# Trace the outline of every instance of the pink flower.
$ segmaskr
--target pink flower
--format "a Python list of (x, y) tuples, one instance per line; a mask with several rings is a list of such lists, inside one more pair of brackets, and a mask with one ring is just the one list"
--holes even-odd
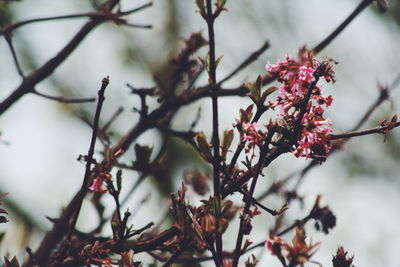
[(99, 177), (98, 177), (94, 179), (91, 186), (90, 185), (89, 189), (96, 192), (104, 192), (105, 190), (103, 188), (103, 180)]
[(98, 192), (103, 193), (107, 192), (107, 189), (103, 188), (104, 183), (107, 183), (107, 181), (111, 181), (112, 176), (108, 173), (105, 173), (101, 172), (97, 177), (93, 179), (92, 183), (89, 187), (89, 189), (95, 192)]
[(324, 108), (330, 106), (333, 100), (332, 96), (323, 96), (321, 93), (322, 85), (315, 85), (312, 89), (310, 98), (307, 104), (307, 109), (302, 118), (297, 118), (300, 113), (300, 109), (304, 104), (304, 100), (310, 89), (310, 85), (315, 81), (316, 77), (314, 77), (317, 68), (322, 67), (324, 73), (318, 75), (323, 77), (328, 81), (335, 81), (330, 64), (331, 60), (327, 60), (321, 63), (316, 60), (304, 55), (304, 50), (299, 59), (293, 59), (287, 55), (285, 61), (278, 61), (276, 65), (269, 63), (265, 67), (271, 76), (277, 77), (278, 82), (282, 83), (279, 91), (280, 95), (275, 102), (269, 102), (269, 107), (273, 109), (279, 106), (281, 111), (278, 115), (282, 117), (287, 121), (297, 121), (301, 119), (301, 137), (293, 151), (295, 157), (318, 158), (324, 157), (330, 151), (330, 141), (329, 134), (332, 130), (332, 120), (323, 118)]
[(254, 150), (256, 146), (261, 146), (264, 139), (264, 134), (260, 131), (258, 129), (258, 125), (255, 123), (245, 123), (243, 127), (243, 133), (240, 138), (242, 139), (240, 140), (247, 142), (245, 151), (247, 154), (250, 150), (254, 153), (252, 153), (252, 158), (256, 157), (255, 156)]
[(299, 68), (298, 77), (299, 75), (299, 80), (301, 80), (307, 83), (311, 83), (314, 82), (315, 78), (313, 75), (313, 74), (315, 70), (312, 68), (304, 66), (303, 66)]

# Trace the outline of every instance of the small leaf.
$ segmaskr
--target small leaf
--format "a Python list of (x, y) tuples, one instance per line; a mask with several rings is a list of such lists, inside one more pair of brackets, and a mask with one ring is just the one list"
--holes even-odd
[(196, 4), (199, 9), (199, 13), (204, 17), (206, 13), (205, 12), (205, 5), (204, 0), (196, 0)]
[(205, 8), (204, 0), (196, 0), (196, 4), (199, 9), (202, 10)]
[(258, 75), (255, 85), (257, 91), (257, 95), (259, 96), (261, 95), (261, 91), (263, 79), (262, 79), (261, 75)]
[(282, 214), (284, 212), (289, 209), (289, 207), (287, 203), (286, 203), (279, 209), (281, 210), (277, 211), (278, 215)]
[(210, 197), (209, 202), (211, 209), (211, 214), (215, 216), (216, 218), (220, 218), (221, 216), (221, 204), (216, 197)]
[(204, 132), (201, 132), (197, 134), (196, 138), (199, 150), (204, 157), (208, 160), (211, 158), (210, 147), (209, 143), (208, 143), (205, 135)]
[(216, 59), (215, 64), (215, 68), (217, 68), (219, 64), (223, 57), (224, 56), (220, 56)]
[(253, 95), (249, 95), (250, 98), (257, 106), (259, 102), (260, 102), (258, 98), (257, 97)]
[(263, 92), (262, 97), (261, 96), (262, 103), (264, 103), (267, 97), (274, 92), (278, 90), (279, 90), (279, 88), (274, 86), (267, 89), (267, 90)]
[(234, 131), (232, 130), (225, 130), (223, 136), (221, 143), (221, 146), (222, 150), (221, 155), (222, 159), (225, 159), (226, 157), (227, 152), (228, 152), (233, 140), (234, 135)]
[(119, 211), (115, 211), (112, 217), (111, 222), (111, 226), (113, 234), (113, 236), (114, 240), (118, 240), (120, 238), (119, 233), (119, 228), (121, 223), (120, 218), (118, 212)]
[(116, 177), (117, 183), (117, 187), (118, 193), (120, 193), (122, 186), (121, 187), (122, 181), (122, 171), (120, 168), (117, 172)]
[(225, 6), (226, 2), (226, 0), (217, 0), (217, 5), (216, 3), (217, 7), (217, 8), (221, 9)]
[(239, 110), (240, 114), (240, 122), (242, 123), (246, 123), (250, 122), (250, 118), (248, 116), (246, 111), (242, 109)]

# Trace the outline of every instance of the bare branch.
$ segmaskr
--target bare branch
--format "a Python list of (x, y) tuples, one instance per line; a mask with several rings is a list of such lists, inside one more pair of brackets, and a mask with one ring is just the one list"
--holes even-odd
[(97, 99), (93, 98), (70, 98), (62, 97), (52, 96), (38, 92), (39, 91), (34, 90), (33, 93), (39, 96), (62, 103), (69, 104), (73, 104), (91, 102), (93, 102)]
[(380, 126), (366, 130), (360, 131), (354, 131), (338, 134), (331, 134), (331, 140), (335, 140), (340, 139), (349, 138), (353, 137), (358, 136), (368, 135), (377, 133), (384, 134), (392, 128), (398, 127), (400, 126), (400, 122), (397, 122), (392, 125), (384, 126)]

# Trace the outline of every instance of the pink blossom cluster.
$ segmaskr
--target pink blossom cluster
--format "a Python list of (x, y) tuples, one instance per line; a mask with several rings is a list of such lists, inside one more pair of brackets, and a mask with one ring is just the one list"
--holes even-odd
[(252, 156), (250, 157), (254, 158), (255, 157), (255, 153), (254, 151), (257, 146), (261, 146), (265, 136), (263, 135), (265, 134), (260, 131), (259, 130), (259, 126), (255, 123), (245, 123), (243, 127), (243, 132), (241, 136), (241, 140), (247, 142), (246, 145), (245, 152), (247, 153), (252, 150)]
[(95, 192), (105, 193), (108, 190), (103, 186), (109, 181), (111, 181), (112, 175), (108, 173), (103, 173), (103, 172), (93, 179), (92, 183), (89, 187), (89, 189)]
[(123, 154), (124, 150), (120, 149), (115, 152), (114, 153), (113, 148), (111, 148), (110, 152), (106, 154), (106, 159), (104, 162), (100, 163), (95, 162), (95, 166), (92, 173), (93, 173), (94, 178), (93, 179), (88, 186), (89, 189), (95, 192), (104, 193), (108, 192), (107, 185), (112, 182), (112, 176), (110, 173), (112, 169), (113, 164), (116, 162), (118, 157)]
[[(269, 102), (269, 107), (274, 109), (279, 105), (281, 113), (279, 115), (289, 122), (295, 122), (301, 120), (301, 135), (293, 152), (296, 157), (317, 158), (323, 158), (329, 151), (331, 147), (329, 134), (332, 130), (332, 125), (331, 120), (323, 117), (324, 108), (330, 106), (332, 102), (332, 96), (323, 96), (321, 93), (321, 85), (316, 85), (316, 77), (324, 77), (327, 82), (334, 81), (333, 72), (328, 61), (321, 63), (314, 59), (302, 56), (300, 60), (291, 58), (287, 55), (285, 61), (279, 61), (275, 64), (267, 63), (266, 68), (269, 74), (274, 77), (282, 84), (279, 89), (280, 94), (275, 102)], [(301, 119), (299, 117), (301, 113), (300, 111), (302, 106), (310, 89), (312, 90), (311, 95), (306, 106), (306, 111)], [(317, 68), (319, 72), (323, 69), (323, 73), (316, 74)], [(322, 63), (324, 68), (319, 68)]]

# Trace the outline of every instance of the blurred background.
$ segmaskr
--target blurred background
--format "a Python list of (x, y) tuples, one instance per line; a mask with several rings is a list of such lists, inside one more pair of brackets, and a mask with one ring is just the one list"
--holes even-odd
[[(0, 255), (24, 257), (24, 247), (28, 245), (34, 250), (51, 224), (44, 216), (55, 218), (80, 187), (84, 172), (84, 165), (76, 160), (80, 154), (87, 153), (92, 130), (80, 117), (93, 119), (95, 103), (65, 105), (29, 93), (0, 116), (0, 193), (8, 192), (5, 209), (10, 212), (8, 224), (0, 224), (0, 232), (6, 233), (0, 249)], [(344, 150), (334, 154), (324, 163), (307, 174), (298, 191), (305, 196), (303, 206), (294, 201), (284, 218), (287, 225), (307, 214), (318, 194), (323, 195), (322, 204), (329, 205), (337, 217), (337, 225), (330, 235), (325, 235), (310, 228), (308, 234), (314, 242), (321, 241), (322, 245), (313, 259), (328, 267), (339, 244), (355, 256), (354, 266), (372, 267), (379, 266), (400, 266), (399, 244), (400, 198), (400, 139), (397, 129), (388, 134), (386, 143), (381, 135), (356, 138), (346, 144)], [(170, 59), (177, 55), (192, 32), (200, 32), (207, 37), (207, 27), (196, 10), (195, 1), (179, 0), (158, 0), (149, 8), (128, 17), (129, 22), (139, 24), (151, 24), (153, 29), (136, 29), (108, 23), (99, 25), (51, 76), (36, 87), (39, 92), (54, 95), (73, 97), (95, 97), (103, 77), (110, 75), (110, 85), (107, 90), (102, 116), (102, 124), (121, 106), (125, 111), (111, 126), (113, 144), (138, 121), (140, 115), (132, 110), (140, 107), (140, 99), (132, 94), (126, 83), (139, 88), (155, 86), (154, 77), (161, 77), (168, 72)], [(228, 1), (226, 6), (228, 10), (219, 17), (216, 23), (216, 56), (224, 55), (217, 71), (217, 79), (223, 78), (266, 41), (270, 41), (271, 47), (255, 62), (225, 83), (224, 88), (234, 88), (246, 81), (253, 81), (259, 74), (265, 75), (265, 64), (283, 58), (287, 53), (295, 56), (302, 45), (313, 47), (334, 30), (353, 10), (360, 1), (352, 0), (290, 0), (278, 1), (268, 0)], [(400, 72), (400, 0), (391, 0), (387, 14), (380, 14), (374, 4), (361, 13), (317, 58), (331, 57), (340, 63), (334, 66), (337, 80), (335, 84), (324, 84), (325, 92), (334, 96), (334, 103), (326, 112), (332, 120), (335, 133), (351, 129), (379, 95), (377, 84), (390, 85), (398, 79)], [(208, 173), (211, 168), (199, 159), (188, 145), (173, 139), (168, 146), (167, 161), (169, 168), (163, 182), (149, 176), (129, 199), (126, 205), (135, 215), (130, 222), (139, 229), (150, 221), (159, 222), (168, 206), (168, 195), (179, 188), (185, 169), (197, 168)], [(56, 54), (76, 33), (88, 19), (82, 18), (35, 23), (21, 27), (13, 32), (13, 41), (23, 70), (28, 75)], [(4, 25), (26, 19), (93, 11), (97, 1), (67, 0), (34, 0), (8, 1), (0, 0), (0, 22)], [(203, 99), (179, 110), (171, 123), (172, 129), (187, 130), (201, 109), (201, 119), (194, 130), (203, 130), (211, 138), (211, 99)], [(265, 176), (259, 184), (257, 194), (261, 194), (273, 182), (283, 178), (307, 165), (309, 161), (284, 154), (265, 171)], [(6, 41), (3, 37), (0, 41), (0, 101), (6, 98), (21, 82)], [(220, 130), (231, 128), (238, 115), (238, 109), (247, 107), (251, 102), (249, 98), (227, 97), (220, 100)], [(387, 101), (372, 115), (363, 128), (375, 127), (384, 119), (390, 119), (398, 110), (399, 88), (392, 91), (391, 101)], [(262, 214), (256, 218), (252, 237), (255, 242), (265, 239), (274, 222), (270, 215)], [(96, 224), (97, 216), (89, 203), (85, 203), (77, 227), (83, 231), (92, 229)], [(140, 136), (135, 143), (152, 146), (156, 152), (160, 147), (162, 135), (155, 129)], [(253, 252), (261, 259), (260, 266), (281, 266), (276, 258), (261, 248)], [(139, 177), (135, 171), (123, 171), (125, 195)], [(238, 227), (233, 224), (229, 230), (225, 249), (232, 250)], [(125, 10), (147, 3), (141, 0), (133, 1), (123, 0), (120, 9)], [(279, 208), (284, 200), (273, 195), (264, 202), (274, 208)], [(114, 206), (111, 196), (103, 199), (107, 214), (111, 214)], [(132, 147), (121, 160), (129, 164), (135, 158)], [(203, 74), (195, 85), (206, 85), (207, 77)], [(189, 197), (194, 203), (200, 199), (192, 191)], [(137, 260), (150, 261), (148, 256), (139, 254)], [(208, 53), (204, 46), (197, 54), (203, 57)], [(156, 101), (149, 102), (150, 110), (158, 106)], [(97, 152), (102, 151), (99, 143)], [(288, 242), (291, 234), (285, 237)]]

